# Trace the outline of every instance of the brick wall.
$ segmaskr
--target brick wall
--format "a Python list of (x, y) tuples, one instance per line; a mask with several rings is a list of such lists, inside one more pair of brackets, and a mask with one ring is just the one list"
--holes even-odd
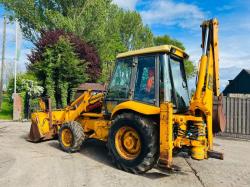
[(21, 120), (22, 118), (22, 100), (21, 96), (17, 93), (15, 94), (13, 94), (13, 120)]

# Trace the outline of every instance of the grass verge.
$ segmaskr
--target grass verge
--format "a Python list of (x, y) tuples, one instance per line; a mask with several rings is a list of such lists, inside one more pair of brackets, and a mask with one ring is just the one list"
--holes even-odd
[(0, 112), (0, 119), (3, 120), (11, 120), (12, 118), (13, 110), (13, 106), (12, 102), (9, 97), (4, 94), (3, 97), (2, 110)]

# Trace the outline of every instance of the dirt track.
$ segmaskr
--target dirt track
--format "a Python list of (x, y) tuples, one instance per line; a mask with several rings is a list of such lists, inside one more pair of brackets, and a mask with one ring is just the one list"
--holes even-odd
[(83, 145), (80, 153), (70, 154), (65, 153), (60, 150), (57, 141), (49, 141), (36, 144), (25, 141), (29, 128), (29, 123), (5, 122), (0, 122), (0, 186), (6, 187), (9, 186), (30, 186), (34, 187), (39, 186), (67, 186), (71, 187), (76, 186), (103, 186), (107, 187), (112, 186), (134, 186), (138, 187), (155, 186), (206, 186), (210, 187), (215, 186), (249, 186), (250, 182), (250, 141), (246, 141), (219, 139), (215, 139), (215, 150), (225, 152), (225, 161), (212, 159), (201, 161), (196, 161), (189, 158), (185, 158), (179, 157), (175, 158), (175, 164), (181, 168), (181, 172), (171, 173), (164, 173), (156, 169), (152, 169), (147, 173), (143, 175), (134, 175), (116, 169), (111, 163), (104, 144), (92, 140), (87, 142)]

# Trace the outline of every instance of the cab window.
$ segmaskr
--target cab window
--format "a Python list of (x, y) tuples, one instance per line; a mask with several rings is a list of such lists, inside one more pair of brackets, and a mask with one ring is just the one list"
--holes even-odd
[(110, 83), (107, 95), (107, 98), (120, 99), (126, 99), (129, 97), (130, 79), (131, 79), (132, 65), (133, 60), (132, 58), (128, 58), (126, 59), (119, 59), (116, 66), (115, 71), (112, 78), (111, 83)]
[(172, 75), (174, 91), (174, 94), (176, 98), (176, 104), (178, 108), (179, 111), (184, 111), (188, 108), (189, 104), (189, 95), (186, 78), (184, 69), (183, 60), (177, 58), (171, 57), (170, 58), (170, 66)]
[(146, 56), (144, 57), (138, 57), (138, 64), (137, 69), (135, 86), (134, 99), (140, 101), (152, 104), (156, 103), (155, 102), (155, 56)]

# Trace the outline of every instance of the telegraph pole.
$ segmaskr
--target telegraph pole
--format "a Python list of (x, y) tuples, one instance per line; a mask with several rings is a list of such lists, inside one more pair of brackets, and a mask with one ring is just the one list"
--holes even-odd
[(16, 23), (16, 47), (15, 52), (14, 67), (14, 94), (16, 94), (16, 85), (17, 71), (17, 67), (18, 53), (18, 25), (19, 27), (18, 22), (17, 19), (15, 23)]
[(6, 37), (6, 27), (7, 21), (6, 23), (6, 18), (4, 15), (4, 19), (3, 34), (2, 49), (2, 57), (1, 70), (0, 85), (0, 112), (2, 109), (3, 93), (3, 75), (4, 69), (5, 53)]
[(19, 60), (20, 55), (21, 41), (21, 34), (18, 20), (16, 19), (15, 23), (16, 27), (16, 47), (15, 51), (14, 66), (14, 91), (12, 95), (13, 101), (13, 120), (20, 120), (22, 118), (21, 113), (23, 105), (19, 103), (21, 103), (21, 96), (17, 93), (17, 84), (16, 86), (17, 78), (17, 64)]

